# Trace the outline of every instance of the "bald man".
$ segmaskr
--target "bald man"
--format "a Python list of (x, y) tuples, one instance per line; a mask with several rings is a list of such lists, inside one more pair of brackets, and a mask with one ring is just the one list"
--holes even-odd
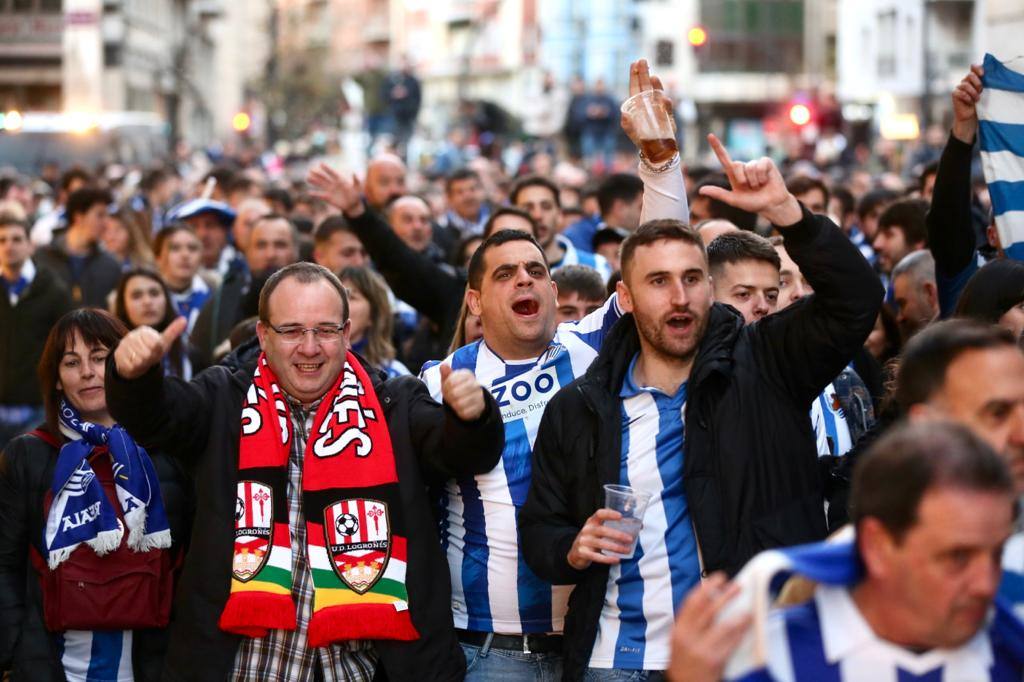
[(404, 162), (397, 156), (393, 154), (382, 154), (373, 158), (367, 166), (364, 191), (367, 202), (371, 208), (380, 212), (384, 211), (387, 204), (395, 198), (406, 194), (406, 176), (407, 170)]
[(716, 238), (721, 235), (731, 232), (739, 231), (738, 227), (728, 220), (711, 218), (703, 221), (697, 224), (696, 228), (706, 248)]

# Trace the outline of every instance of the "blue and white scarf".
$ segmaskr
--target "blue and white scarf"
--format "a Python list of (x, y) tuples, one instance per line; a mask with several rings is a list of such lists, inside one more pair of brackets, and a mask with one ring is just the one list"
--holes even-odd
[(100, 556), (115, 550), (120, 546), (124, 528), (87, 459), (95, 447), (107, 446), (110, 454), (116, 493), (128, 531), (127, 547), (137, 552), (170, 547), (171, 535), (155, 469), (147, 453), (119, 425), (109, 428), (83, 420), (75, 408), (62, 399), (59, 412), (60, 430), (72, 440), (60, 449), (51, 486), (52, 502), (46, 524), (44, 541), (49, 568), (53, 570), (84, 542)]
[(982, 80), (984, 87), (978, 106), (979, 126), (982, 166), (989, 190), (996, 225), (1003, 248), (1008, 257), (1024, 261), (1024, 59), (1019, 58), (1003, 64), (991, 54), (986, 54), (983, 62), (984, 74)]

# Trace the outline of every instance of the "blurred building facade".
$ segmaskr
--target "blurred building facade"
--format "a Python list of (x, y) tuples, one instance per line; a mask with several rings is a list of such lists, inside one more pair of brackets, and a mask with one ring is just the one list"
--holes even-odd
[(272, 0), (250, 0), (224, 3), (219, 0), (0, 0), (0, 106), (3, 110), (62, 111), (88, 114), (124, 111), (153, 112), (166, 121), (172, 136), (203, 145), (231, 129), (231, 112), (242, 105), (245, 83), (264, 68), (267, 50), (266, 17)]

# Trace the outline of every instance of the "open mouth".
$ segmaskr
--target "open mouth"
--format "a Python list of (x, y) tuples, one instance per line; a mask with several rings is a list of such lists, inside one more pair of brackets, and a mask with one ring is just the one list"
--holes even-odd
[(539, 310), (539, 304), (536, 300), (530, 299), (524, 299), (513, 304), (512, 309), (517, 315), (528, 316), (535, 315)]
[(312, 374), (317, 372), (322, 367), (323, 363), (297, 363), (293, 366), (295, 366), (301, 374)]
[(684, 314), (680, 315), (674, 315), (668, 318), (666, 325), (675, 330), (682, 331), (686, 331), (690, 329), (694, 321), (691, 315)]

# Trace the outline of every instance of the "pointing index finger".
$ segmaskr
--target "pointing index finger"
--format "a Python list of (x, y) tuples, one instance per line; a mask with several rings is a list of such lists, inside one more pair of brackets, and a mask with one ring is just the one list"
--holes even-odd
[(711, 147), (719, 161), (732, 187), (736, 187), (736, 178), (732, 168), (733, 162), (728, 152), (717, 137), (713, 134), (709, 134), (707, 138)]

